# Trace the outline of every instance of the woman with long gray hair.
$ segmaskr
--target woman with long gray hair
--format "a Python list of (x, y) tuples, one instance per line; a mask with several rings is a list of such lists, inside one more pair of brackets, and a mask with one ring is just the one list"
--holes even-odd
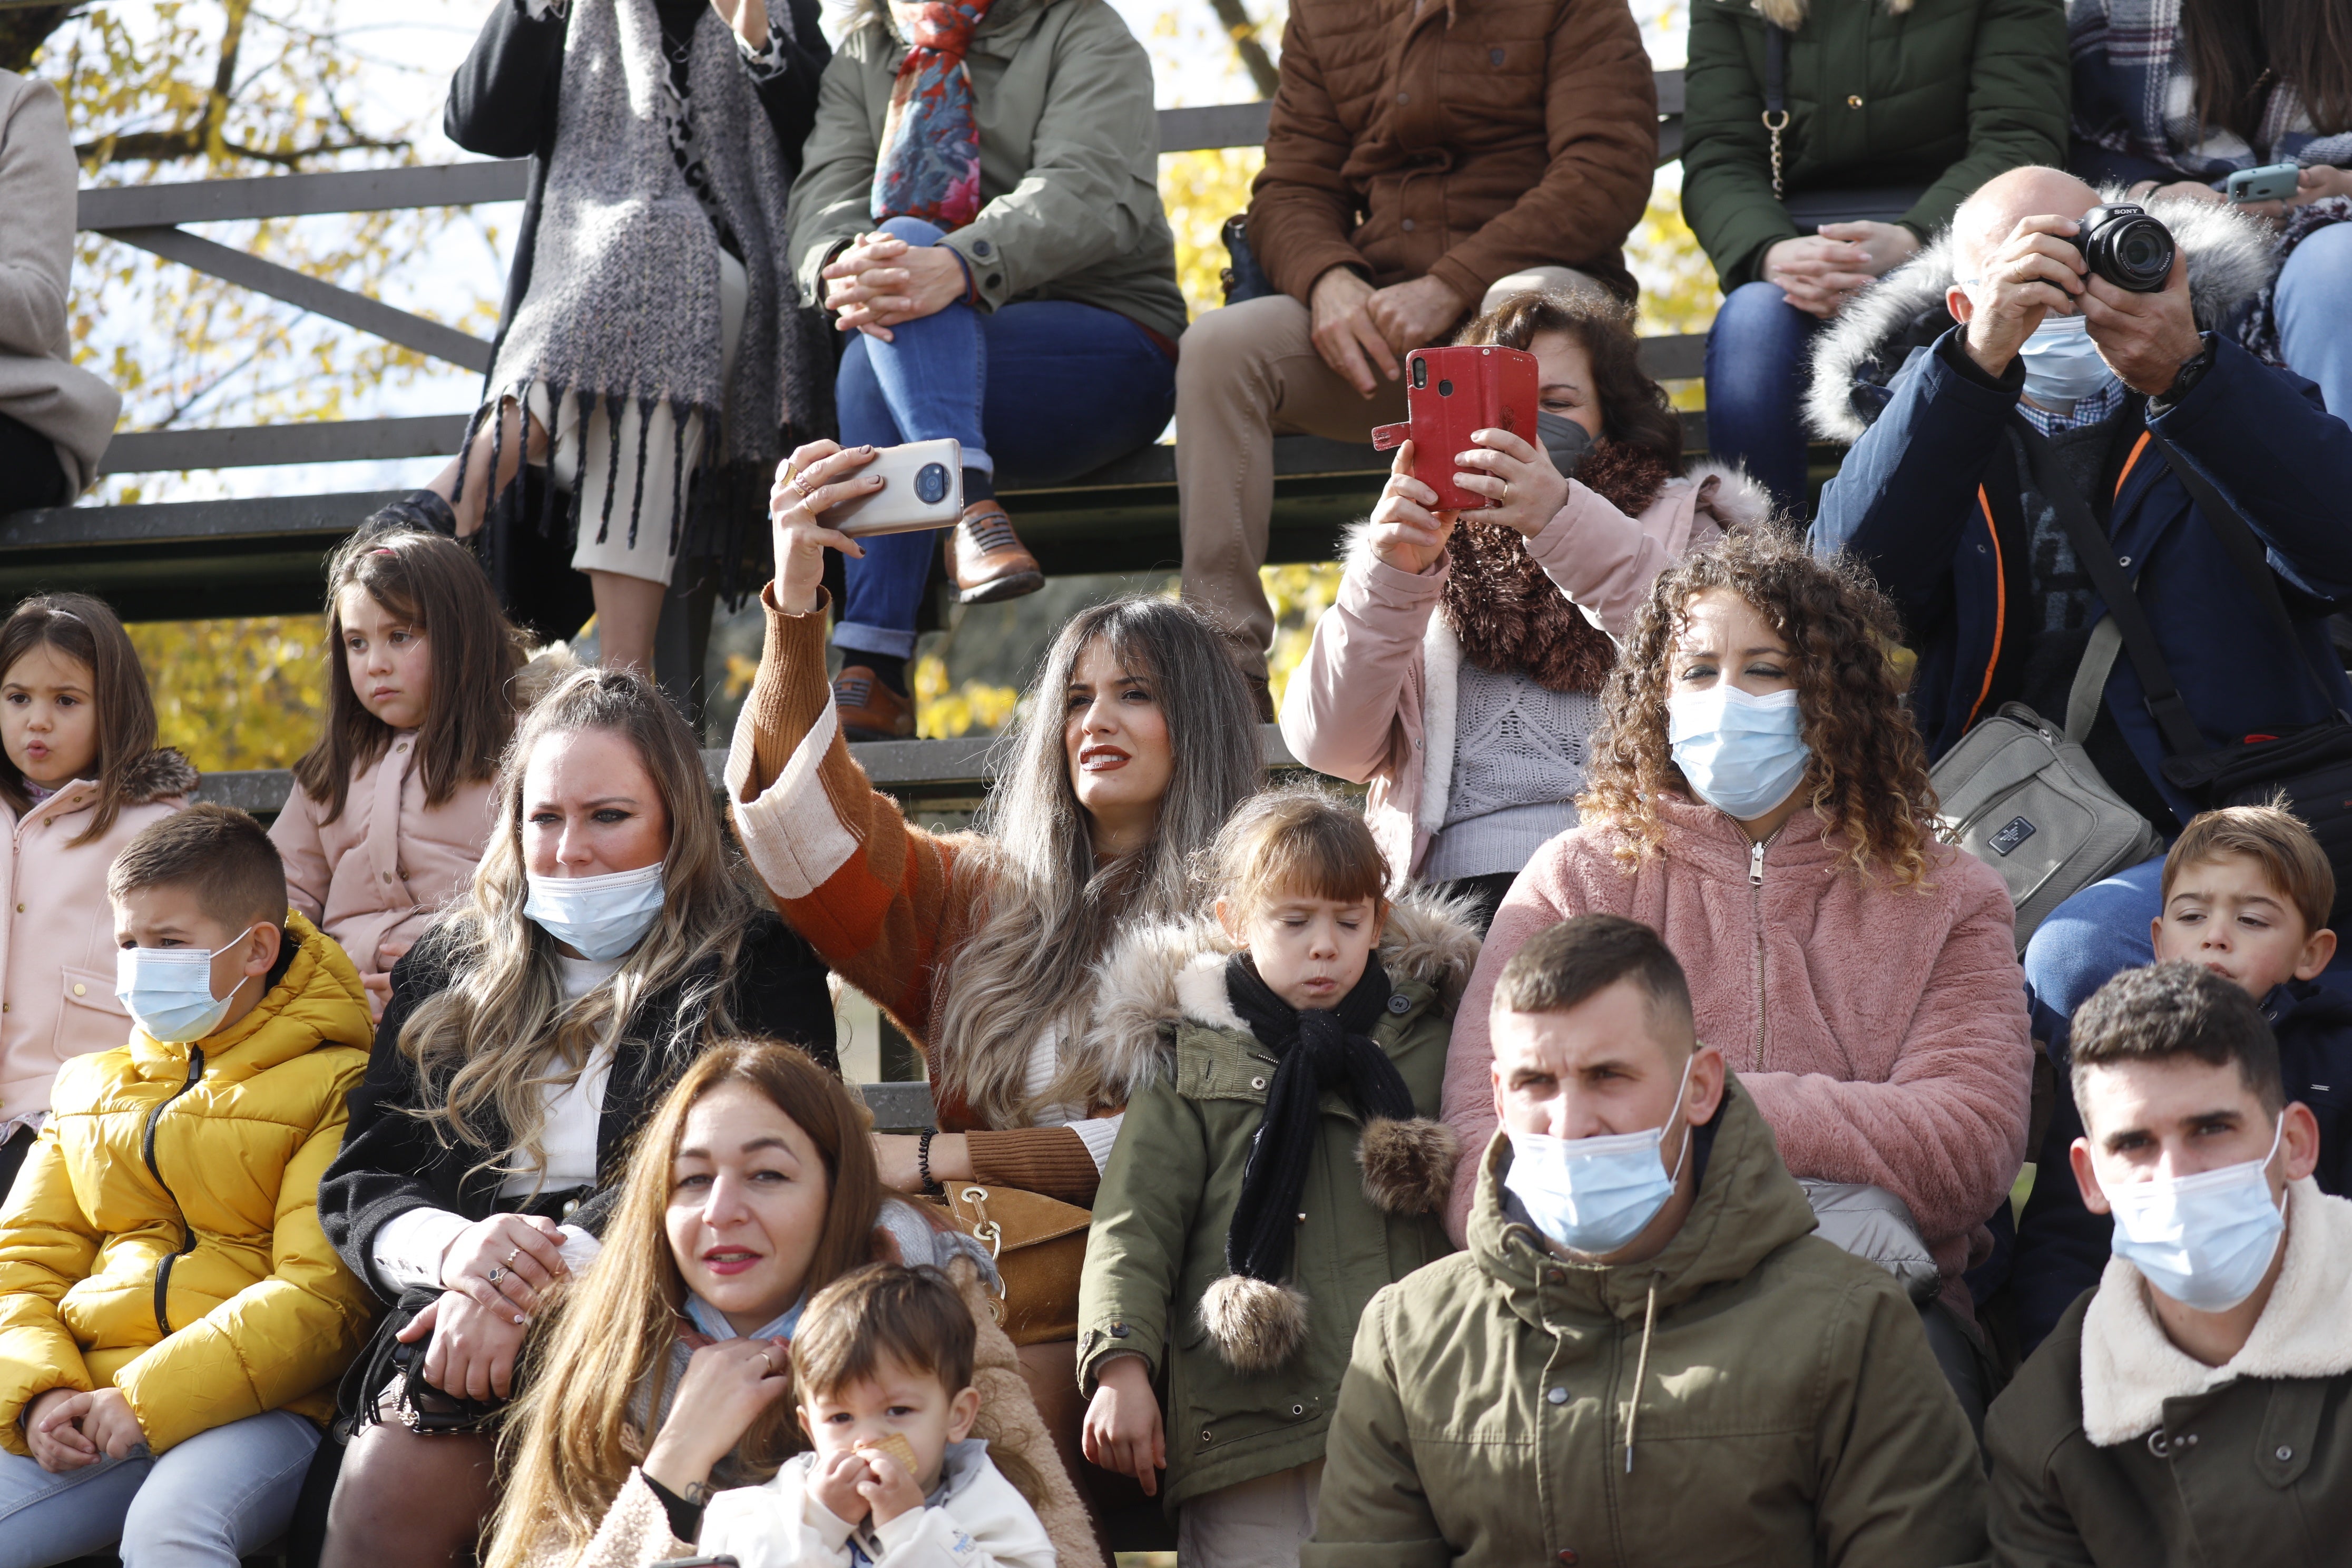
[[(776, 563), (762, 660), (737, 729), (727, 780), (738, 836), (781, 910), (846, 982), (876, 999), (923, 1053), (937, 1104), (938, 1133), (877, 1139), (882, 1179), (906, 1192), (973, 1179), (1090, 1205), (1129, 1100), (1160, 1067), (1157, 1051), (1117, 1044), (1092, 1025), (1097, 963), (1120, 930), (1183, 918), (1195, 903), (1192, 860), (1261, 781), (1261, 742), (1252, 699), (1211, 622), (1171, 599), (1138, 595), (1075, 616), (1053, 644), (1002, 746), (997, 785), (972, 833), (940, 836), (908, 825), (891, 798), (875, 793), (847, 749), (825, 667), (824, 552), (862, 548), (820, 521), (827, 508), (881, 482), (864, 471), (875, 452), (821, 441), (802, 447), (781, 472), (771, 502)], [(1078, 1418), (1070, 1342), (1023, 1347), (1048, 1424), (1074, 1442)]]
[(492, 1447), (541, 1293), (593, 1258), (635, 1131), (709, 1042), (736, 1036), (782, 1038), (836, 1072), (833, 1013), (822, 963), (768, 910), (728, 847), (690, 731), (663, 697), (633, 672), (579, 670), (557, 684), (526, 717), (503, 757), (494, 792), (491, 835), (470, 888), (396, 967), (367, 1078), (352, 1098), (350, 1131), (319, 1189), (321, 1226), (345, 1261), (395, 1310), (345, 1388), (344, 1413), (352, 1434), (329, 1511), (326, 1563), (446, 1563), (470, 1551), (492, 1500)]

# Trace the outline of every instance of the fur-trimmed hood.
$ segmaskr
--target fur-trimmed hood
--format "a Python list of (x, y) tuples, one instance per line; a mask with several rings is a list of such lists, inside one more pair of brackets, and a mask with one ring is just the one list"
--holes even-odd
[[(1098, 989), (1089, 1043), (1113, 1061), (1138, 1064), (1149, 1055), (1164, 1068), (1169, 1025), (1185, 1022), (1246, 1032), (1248, 1026), (1233, 1008), (1224, 984), (1224, 964), (1235, 947), (1213, 919), (1197, 918), (1139, 928), (1123, 934), (1097, 964)], [(1426, 889), (1413, 889), (1392, 903), (1378, 952), (1391, 978), (1431, 984), (1449, 1014), (1459, 999), (1479, 953), (1480, 939), (1467, 905)], [(1140, 1086), (1152, 1074), (1131, 1070), (1108, 1075)]]
[(2093, 1445), (2106, 1448), (2132, 1441), (2164, 1424), (2166, 1400), (2190, 1397), (2241, 1378), (2278, 1381), (2336, 1378), (2352, 1371), (2352, 1336), (2345, 1331), (2346, 1301), (2352, 1297), (2352, 1202), (2327, 1195), (2308, 1177), (2290, 1183), (2284, 1262), (2262, 1314), (2239, 1354), (2220, 1367), (2206, 1366), (2174, 1346), (2152, 1314), (2138, 1271), (2122, 1258), (2111, 1258), (2083, 1321), (2081, 1368), (2084, 1431)]
[[(1804, 413), (1814, 433), (1847, 445), (1858, 440), (1888, 400), (1885, 389), (1914, 351), (1924, 348), (1954, 324), (1944, 300), (1954, 276), (1954, 240), (1948, 229), (1930, 241), (1916, 257), (1858, 294), (1814, 341)], [(2139, 204), (2169, 228), (2186, 258), (2193, 311), (2200, 327), (2210, 328), (2270, 286), (2277, 266), (2268, 231), (2227, 207), (2195, 200), (2157, 198)], [(2126, 201), (2122, 188), (2109, 186), (2099, 193), (2103, 204)]]

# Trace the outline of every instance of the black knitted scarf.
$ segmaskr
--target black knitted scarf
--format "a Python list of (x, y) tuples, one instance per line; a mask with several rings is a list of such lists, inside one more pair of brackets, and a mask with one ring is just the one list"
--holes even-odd
[(1288, 1273), (1295, 1239), (1297, 1205), (1315, 1147), (1322, 1090), (1339, 1089), (1367, 1122), (1378, 1117), (1408, 1121), (1417, 1113), (1410, 1092), (1393, 1063), (1368, 1035), (1390, 1003), (1391, 984), (1376, 953), (1369, 958), (1362, 976), (1335, 1009), (1293, 1009), (1267, 987), (1247, 953), (1236, 953), (1225, 967), (1229, 1000), (1258, 1041), (1278, 1058), (1260, 1128), (1252, 1146), (1226, 1243), (1226, 1264), (1232, 1273), (1276, 1284)]

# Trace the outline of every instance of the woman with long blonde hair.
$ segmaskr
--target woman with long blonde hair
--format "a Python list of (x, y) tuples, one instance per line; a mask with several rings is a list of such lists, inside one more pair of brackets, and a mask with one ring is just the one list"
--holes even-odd
[(330, 1511), (325, 1563), (440, 1563), (470, 1546), (491, 1501), (491, 1441), (515, 1384), (516, 1358), (546, 1290), (593, 1257), (632, 1140), (667, 1091), (712, 1040), (751, 1032), (793, 1041), (825, 1069), (837, 1070), (831, 1003), (821, 962), (763, 908), (726, 844), (691, 731), (658, 691), (633, 672), (579, 670), (556, 684), (520, 723), (500, 763), (487, 851), (467, 891), (397, 965), (367, 1079), (352, 1098), (351, 1129), (319, 1192), (321, 1224), (345, 1261), (396, 1309), (344, 1397), (353, 1434)]
[(733, 1039), (707, 1049), (666, 1097), (637, 1142), (596, 1262), (562, 1287), (532, 1357), (564, 1375), (538, 1377), (517, 1400), (504, 1433), (505, 1482), (486, 1559), (491, 1568), (690, 1556), (709, 1492), (762, 1482), (808, 1441), (794, 1421), (790, 1346), (803, 1306), (828, 1283), (871, 1261), (896, 1261), (946, 1268), (974, 1309), (983, 1404), (979, 1427), (998, 1464), (1039, 1510), (1070, 1564), (1091, 1552), (1082, 1509), (1033, 1410), (1011, 1349), (985, 1306), (988, 1262), (975, 1242), (936, 1226), (879, 1184), (864, 1109), (846, 1088), (788, 1046)]
[[(1173, 599), (1138, 595), (1081, 611), (1055, 637), (998, 753), (997, 784), (972, 833), (940, 835), (910, 826), (850, 756), (825, 660), (824, 552), (863, 547), (823, 522), (827, 508), (873, 488), (872, 448), (804, 445), (781, 472), (772, 500), (777, 574), (769, 594), (766, 648), (736, 731), (727, 782), (737, 834), (780, 910), (845, 981), (874, 998), (923, 1053), (937, 1105), (938, 1133), (877, 1139), (884, 1182), (909, 1193), (974, 1179), (1090, 1206), (1129, 1100), (1162, 1068), (1161, 1051), (1091, 1026), (1099, 961), (1119, 931), (1181, 919), (1196, 901), (1192, 860), (1261, 779), (1262, 743), (1252, 699), (1213, 623)], [(1075, 1342), (1024, 1346), (1039, 1402), (1077, 1469)]]
[(1699, 1037), (1723, 1052), (1772, 1130), (1783, 1162), (1801, 1182), (1876, 1188), (1914, 1223), (1919, 1290), (1942, 1301), (1929, 1337), (1973, 1320), (1961, 1272), (1990, 1254), (1989, 1219), (2006, 1198), (2023, 1158), (2032, 1051), (2006, 887), (1987, 866), (1936, 838), (1936, 798), (1893, 657), (1898, 634), (1893, 606), (1852, 562), (1815, 560), (1800, 539), (1759, 529), (1738, 533), (1656, 577), (1605, 692), (1604, 725), (1579, 805), (1582, 822), (1538, 851), (1502, 903), (1466, 993), (1449, 1051), (1444, 1113), (1464, 1142), (1451, 1221), (1459, 1237), (1480, 1155), (1496, 1126), (1487, 1005), (1504, 965), (1537, 932), (1579, 914), (1623, 914), (1660, 932), (1689, 974)]

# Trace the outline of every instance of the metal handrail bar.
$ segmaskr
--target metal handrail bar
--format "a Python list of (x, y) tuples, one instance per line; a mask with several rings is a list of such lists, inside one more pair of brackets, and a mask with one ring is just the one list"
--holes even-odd
[[(528, 192), (528, 160), (478, 162), (89, 188), (79, 194), (78, 226), (466, 369), (487, 373), (494, 345), (461, 331), (185, 231), (182, 224), (462, 205), (521, 199)], [(462, 441), (467, 415), (123, 433), (114, 437), (100, 469), (109, 474), (425, 457), (446, 453)], [(1260, 101), (1161, 110), (1158, 116), (1163, 153), (1260, 144), (1266, 136), (1271, 104)], [(1660, 380), (1696, 376), (1703, 340), (1693, 337), (1644, 339), (1644, 366)], [(1684, 73), (1654, 72), (1660, 107), (1662, 163), (1679, 154)]]

